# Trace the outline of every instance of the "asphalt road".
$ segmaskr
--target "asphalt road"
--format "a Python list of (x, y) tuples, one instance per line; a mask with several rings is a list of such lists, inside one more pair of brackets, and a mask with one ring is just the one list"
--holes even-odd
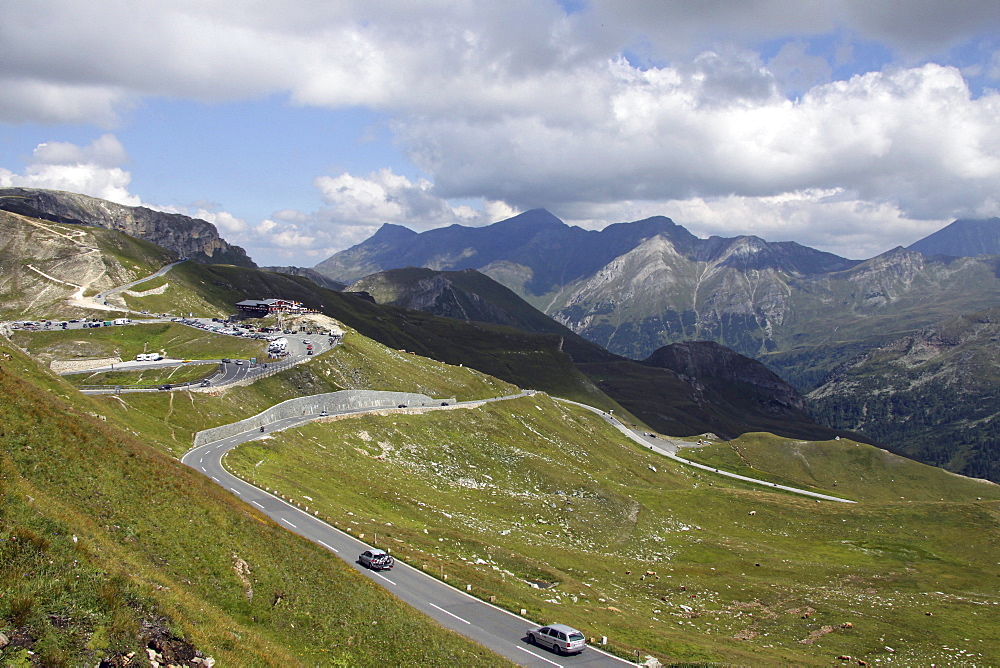
[[(161, 368), (212, 363), (219, 365), (218, 371), (210, 379), (210, 387), (220, 387), (247, 379), (252, 379), (263, 375), (276, 366), (287, 367), (312, 355), (318, 355), (328, 351), (339, 343), (339, 339), (315, 333), (311, 335), (298, 332), (294, 334), (276, 334), (286, 339), (288, 356), (280, 359), (268, 359), (265, 351), (252, 366), (250, 359), (226, 359), (189, 360), (167, 359), (147, 362), (125, 361), (107, 366), (88, 369), (90, 373)], [(137, 391), (158, 391), (154, 389), (137, 390), (124, 388), (117, 391), (113, 386), (103, 389), (88, 389), (83, 392), (91, 394), (100, 394)], [(130, 325), (112, 325), (116, 327), (167, 321), (163, 319), (131, 320)], [(86, 323), (68, 323), (67, 329), (83, 329)], [(212, 325), (217, 324), (206, 318), (188, 320)], [(190, 386), (171, 386), (170, 390), (185, 389), (199, 386), (195, 384)], [(80, 372), (64, 372), (63, 375)], [(180, 322), (188, 326), (198, 326)], [(263, 347), (265, 340), (260, 340)]]
[(722, 476), (752, 483), (776, 490), (781, 490), (822, 500), (846, 503), (856, 503), (855, 501), (808, 490), (778, 484), (722, 470), (688, 460), (676, 455), (677, 447), (655, 437), (651, 437), (626, 425), (612, 415), (594, 407), (570, 400), (553, 397), (558, 401), (575, 405), (591, 411), (599, 415), (629, 438), (645, 447), (680, 463)]
[[(199, 471), (261, 511), (289, 530), (302, 536), (335, 553), (359, 571), (403, 601), (431, 617), (441, 624), (523, 666), (546, 668), (553, 666), (625, 666), (634, 665), (591, 646), (579, 655), (559, 656), (546, 649), (528, 643), (525, 632), (536, 624), (474, 597), (399, 561), (392, 571), (373, 572), (356, 563), (360, 553), (371, 546), (340, 531), (305, 511), (228, 473), (222, 463), (225, 453), (242, 443), (262, 436), (258, 430), (252, 430), (194, 448), (182, 457), (182, 463)], [(265, 425), (265, 434), (296, 427), (319, 416), (297, 416)], [(365, 413), (374, 409), (360, 409), (333, 414)], [(496, 400), (528, 395), (529, 391)], [(463, 404), (476, 404), (481, 402), (459, 402)]]
[(125, 290), (156, 277), (164, 275), (177, 265), (185, 261), (185, 259), (166, 265), (154, 273), (123, 285), (115, 287), (104, 292), (98, 294), (91, 298), (97, 308), (109, 306), (106, 301), (109, 296), (116, 295)]

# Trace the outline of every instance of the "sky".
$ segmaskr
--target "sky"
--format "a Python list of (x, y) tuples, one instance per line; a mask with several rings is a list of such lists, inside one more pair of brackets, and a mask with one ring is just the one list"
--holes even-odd
[(918, 240), (956, 219), (1000, 216), (1000, 13), (995, 0), (693, 0), (317, 1), (219, 0), (7, 0), (0, 9), (0, 185), (52, 188), (203, 218), (262, 265), (312, 266), (392, 222), (419, 231), (455, 224), (482, 226), (537, 207), (588, 230), (664, 214), (700, 237), (756, 235), (770, 241), (792, 241), (860, 260)]

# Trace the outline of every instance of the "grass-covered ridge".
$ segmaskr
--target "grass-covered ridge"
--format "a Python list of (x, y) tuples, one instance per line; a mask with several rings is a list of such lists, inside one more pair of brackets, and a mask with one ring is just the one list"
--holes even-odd
[[(99, 418), (104, 408), (43, 371), (14, 349), (0, 344), (0, 631), (13, 641), (0, 652), (0, 665), (91, 665), (136, 651), (142, 657), (151, 633), (214, 657), (222, 665), (503, 665), (502, 660), (420, 616), (350, 569), (327, 551), (289, 533), (198, 474), (144, 444), (147, 439), (130, 434)], [(370, 633), (373, 614), (380, 620), (380, 633)]]
[(923, 502), (957, 502), (961, 503), (1000, 498), (1000, 485), (956, 475), (935, 467), (920, 463), (878, 448), (846, 440), (816, 442), (786, 439), (765, 433), (754, 433), (723, 443), (716, 443), (698, 448), (685, 448), (678, 454), (687, 459), (740, 474), (807, 488), (828, 490), (836, 495), (868, 503)]
[[(412, 562), (513, 609), (524, 608), (541, 621), (561, 621), (578, 626), (591, 636), (607, 635), (621, 651), (641, 648), (673, 662), (826, 665), (839, 654), (913, 665), (954, 662), (969, 652), (984, 664), (1000, 660), (1000, 630), (986, 621), (1000, 597), (994, 557), (1000, 547), (1000, 492), (997, 487), (890, 456), (871, 446), (842, 442), (798, 445), (793, 457), (807, 462), (773, 468), (771, 479), (801, 485), (803, 469), (859, 477), (859, 483), (825, 489), (862, 501), (855, 505), (822, 502), (764, 490), (675, 464), (629, 443), (597, 417), (538, 395), (472, 410), (458, 409), (412, 416), (360, 417), (315, 424), (247, 444), (228, 455), (227, 465), (247, 480), (309, 501), (338, 524)], [(776, 447), (769, 456), (780, 460), (789, 454)], [(907, 499), (884, 499), (887, 489)]]

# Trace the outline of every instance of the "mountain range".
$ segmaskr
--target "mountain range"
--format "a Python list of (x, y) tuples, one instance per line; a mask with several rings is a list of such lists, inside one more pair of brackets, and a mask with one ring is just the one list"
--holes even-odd
[[(470, 365), (510, 381), (583, 397), (607, 396), (657, 430), (682, 436), (710, 432), (726, 438), (757, 430), (805, 438), (830, 437), (847, 428), (895, 450), (972, 475), (996, 476), (989, 463), (996, 444), (987, 419), (959, 406), (919, 439), (904, 427), (919, 424), (920, 402), (903, 401), (892, 366), (858, 365), (864, 355), (936, 323), (997, 305), (997, 257), (929, 255), (900, 247), (868, 261), (851, 261), (794, 244), (773, 244), (754, 237), (700, 240), (664, 217), (611, 226), (602, 232), (580, 231), (539, 210), (484, 228), (451, 227), (419, 234), (398, 226), (385, 226), (369, 240), (322, 263), (348, 276), (365, 275), (346, 289), (385, 306), (354, 298), (355, 307), (338, 315), (367, 334), (395, 346), (454, 363)], [(52, 279), (66, 267), (104, 257), (100, 266), (82, 265), (71, 273), (92, 289), (135, 277), (135, 270), (106, 255), (78, 252), (86, 236), (110, 234), (101, 216), (89, 221), (87, 235), (41, 232), (38, 220), (7, 213), (13, 244), (2, 284), (7, 310), (13, 314), (25, 303), (58, 305), (80, 285)], [(281, 273), (244, 274), (221, 268), (210, 276), (192, 267), (177, 272), (229, 289), (212, 300), (215, 309), (255, 285), (261, 296), (289, 296), (326, 310), (349, 293), (316, 292), (315, 282), (342, 287), (312, 270), (277, 268)], [(804, 391), (814, 390), (853, 364), (869, 386), (893, 386), (895, 420), (868, 421), (829, 409), (834, 395), (842, 408), (856, 383), (812, 393), (806, 400), (784, 380)], [(594, 335), (617, 319), (613, 343), (643, 330), (628, 316), (677, 304), (659, 318), (679, 316), (685, 300), (698, 302), (698, 311), (686, 310), (676, 331), (650, 329), (649, 344), (669, 341), (642, 355), (605, 350)], [(376, 265), (422, 259), (434, 264), (486, 262), (487, 270), (442, 271), (417, 267), (369, 273)], [(520, 277), (514, 288), (543, 290), (555, 320), (485, 274)], [(31, 201), (49, 202), (48, 219), (63, 217), (68, 209), (87, 214), (76, 195), (52, 193)], [(937, 238), (987, 238), (991, 225), (955, 221)], [(126, 300), (163, 309), (180, 302), (191, 311), (206, 307), (203, 298), (163, 296)], [(966, 364), (952, 372), (957, 382), (990, 391)], [(961, 435), (942, 446), (934, 436), (961, 424)], [(468, 321), (470, 327), (419, 315), (417, 311)], [(104, 238), (103, 243), (140, 244), (133, 237)], [(30, 247), (36, 262), (25, 264), (19, 255)], [(572, 306), (558, 305), (569, 293), (575, 301)], [(777, 377), (746, 357), (762, 360)], [(300, 275), (294, 284), (278, 277)], [(514, 328), (502, 335), (495, 325)], [(811, 410), (827, 428), (808, 417)], [(161, 253), (152, 245), (141, 253)]]
[[(784, 378), (806, 392), (820, 384), (827, 372), (867, 347), (879, 345), (941, 319), (1000, 304), (1000, 260), (993, 256), (949, 257), (897, 248), (865, 261), (850, 260), (790, 242), (769, 242), (754, 236), (700, 239), (665, 217), (612, 225), (598, 232), (566, 225), (545, 210), (534, 210), (482, 228), (454, 226), (419, 233), (387, 224), (369, 239), (318, 264), (314, 270), (346, 284), (376, 272), (412, 266), (441, 270), (477, 269), (507, 287), (546, 314), (588, 339), (620, 355), (641, 360), (663, 345), (686, 340), (713, 340), (746, 355), (760, 359)], [(957, 220), (947, 237), (970, 226)]]

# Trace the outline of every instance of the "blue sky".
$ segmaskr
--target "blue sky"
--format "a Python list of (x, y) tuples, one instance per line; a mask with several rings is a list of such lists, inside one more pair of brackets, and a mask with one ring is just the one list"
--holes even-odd
[(1000, 14), (992, 2), (718, 1), (605, 0), (478, 2), (156, 2), (39, 0), (0, 5), (0, 184), (56, 188), (206, 218), (261, 264), (311, 266), (370, 235), (385, 221), (423, 230), (448, 224), (484, 225), (531, 208), (545, 207), (567, 222), (590, 228), (657, 215), (669, 216), (699, 236), (753, 234), (772, 240), (791, 240), (857, 259), (909, 244), (959, 217), (999, 216)]

